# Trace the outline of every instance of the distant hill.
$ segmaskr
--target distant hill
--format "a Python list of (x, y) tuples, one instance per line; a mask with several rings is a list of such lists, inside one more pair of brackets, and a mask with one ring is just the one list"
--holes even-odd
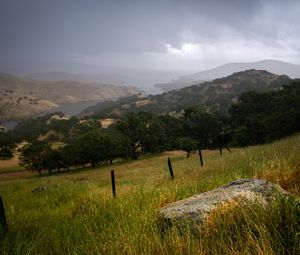
[(23, 77), (20, 78), (29, 80), (48, 81), (61, 81), (65, 80), (86, 83), (112, 84), (120, 86), (125, 86), (131, 84), (131, 81), (125, 75), (113, 73), (106, 73), (92, 74), (80, 73), (58, 72), (43, 72), (39, 73), (35, 73), (27, 75)]
[(23, 79), (7, 74), (0, 74), (0, 121), (23, 118), (47, 111), (65, 103), (74, 103), (82, 101), (101, 100), (111, 100), (136, 94), (141, 92), (137, 88), (130, 86), (100, 85), (96, 84), (89, 84), (73, 81), (42, 81)]
[(164, 91), (168, 91), (185, 87), (201, 83), (205, 81), (210, 81), (222, 77), (227, 76), (234, 73), (251, 69), (261, 70), (265, 70), (272, 73), (276, 74), (281, 75), (285, 74), (292, 78), (300, 78), (300, 65), (290, 64), (290, 63), (274, 60), (265, 60), (256, 62), (248, 63), (231, 63), (220, 66), (219, 67), (203, 71), (189, 75), (182, 76), (167, 83), (161, 83), (154, 85)]
[(97, 79), (93, 79), (92, 77), (85, 76), (80, 74), (76, 74), (65, 72), (45, 72), (43, 73), (35, 73), (22, 77), (22, 78), (30, 80), (49, 81), (59, 81), (66, 80), (80, 82), (89, 83), (93, 83), (97, 82)]
[(243, 93), (249, 91), (267, 91), (277, 89), (283, 85), (289, 83), (291, 79), (285, 75), (278, 75), (262, 70), (256, 70), (252, 69), (250, 70), (235, 73), (224, 78), (216, 79), (210, 82), (205, 82), (200, 84), (187, 87), (179, 90), (175, 90), (158, 95), (145, 97), (134, 96), (129, 98), (125, 98), (118, 101), (112, 102), (99, 103), (96, 105), (88, 108), (81, 113), (84, 114), (96, 114), (105, 116), (114, 115), (121, 115), (128, 112), (149, 111), (157, 113), (162, 113), (179, 112), (188, 107), (193, 106), (199, 106), (209, 112), (216, 112), (226, 114), (230, 106), (237, 101), (238, 96)]
[(104, 68), (99, 67), (99, 69), (92, 69), (92, 73), (84, 73), (78, 72), (74, 73), (70, 72), (42, 72), (30, 74), (20, 78), (22, 79), (44, 81), (57, 81), (68, 80), (86, 83), (112, 84), (120, 86), (126, 86), (130, 85), (135, 86), (149, 94), (156, 94), (162, 91), (158, 88), (152, 85), (158, 82), (167, 82), (174, 77), (185, 74), (186, 73), (180, 72), (174, 72), (150, 70), (133, 69), (119, 68)]

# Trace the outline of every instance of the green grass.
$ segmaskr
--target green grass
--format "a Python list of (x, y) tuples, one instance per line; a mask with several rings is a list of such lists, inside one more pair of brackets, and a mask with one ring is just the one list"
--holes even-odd
[[(12, 165), (14, 166), (3, 166), (5, 167), (0, 166), (0, 174), (3, 173), (11, 173), (21, 171), (25, 170), (24, 169), (23, 167), (16, 165)], [(1, 165), (1, 161), (0, 163)]]
[[(145, 157), (136, 161), (120, 162), (111, 166), (104, 166), (94, 170), (79, 170), (49, 177), (30, 177), (0, 181), (0, 194), (4, 200), (9, 228), (7, 235), (0, 234), (0, 254), (7, 254), (300, 254), (300, 208), (296, 198), (300, 193), (300, 135), (271, 144), (241, 149), (234, 149), (232, 153), (224, 153), (222, 158), (217, 151), (203, 151), (205, 167), (200, 167), (199, 160), (196, 154), (188, 159), (177, 153), (171, 156), (175, 179), (171, 181), (168, 171), (166, 154)], [(168, 203), (207, 191), (236, 179), (249, 177), (262, 178), (276, 182), (292, 193), (294, 197), (287, 199), (278, 199), (267, 207), (262, 207), (257, 204), (244, 203), (239, 206), (216, 210), (210, 217), (197, 234), (191, 233), (189, 229), (183, 232), (173, 226), (163, 231), (158, 210)], [(116, 170), (117, 199), (112, 199), (110, 181), (110, 169)], [(45, 187), (45, 191), (38, 193), (30, 192), (37, 187)]]

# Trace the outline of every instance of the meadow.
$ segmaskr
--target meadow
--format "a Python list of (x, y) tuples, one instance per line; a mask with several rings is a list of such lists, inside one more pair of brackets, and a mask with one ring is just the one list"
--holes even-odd
[(19, 160), (18, 161), (18, 156), (14, 156), (12, 159), (4, 160), (0, 160), (0, 174), (3, 173), (9, 173), (16, 172), (24, 170), (24, 168), (18, 164)]
[[(233, 149), (231, 153), (223, 152), (222, 158), (217, 150), (203, 150), (204, 166), (200, 166), (199, 158), (196, 153), (187, 158), (183, 152), (177, 151), (142, 157), (137, 160), (118, 162), (112, 165), (106, 165), (93, 169), (80, 169), (49, 176), (38, 177), (37, 172), (16, 176), (0, 174), (0, 195), (3, 199), (9, 228), (7, 234), (0, 230), (0, 254), (7, 254), (300, 254), (300, 134), (280, 141), (265, 145)], [(164, 227), (158, 210), (164, 205), (214, 188), (240, 178), (258, 178), (270, 180), (280, 185), (293, 195), (289, 198), (277, 198), (268, 207), (263, 207), (258, 204), (245, 202), (235, 207), (216, 210), (201, 227), (197, 233), (187, 228), (184, 232), (174, 227)], [(112, 199), (110, 175), (111, 169), (115, 169), (117, 197)], [(167, 165), (167, 157), (171, 157), (175, 178), (172, 182)], [(17, 166), (12, 165), (8, 168), (13, 170)], [(41, 192), (31, 192), (35, 189)], [(0, 173), (2, 166), (0, 162)]]

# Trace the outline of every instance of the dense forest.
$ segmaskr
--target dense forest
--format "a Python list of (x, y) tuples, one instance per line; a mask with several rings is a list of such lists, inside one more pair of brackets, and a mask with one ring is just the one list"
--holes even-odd
[[(168, 114), (157, 114), (149, 112), (128, 113), (107, 128), (101, 127), (101, 122), (97, 119), (83, 119), (78, 117), (66, 118), (60, 113), (55, 113), (61, 118), (52, 118), (54, 114), (23, 121), (13, 130), (0, 134), (0, 141), (1, 147), (0, 154), (1, 158), (8, 158), (12, 156), (11, 150), (15, 150), (16, 144), (25, 140), (29, 142), (20, 150), (20, 158), (23, 165), (28, 168), (35, 169), (39, 171), (48, 170), (50, 175), (53, 169), (64, 169), (69, 170), (71, 166), (84, 166), (89, 165), (94, 168), (98, 164), (108, 164), (117, 159), (124, 158), (137, 159), (141, 154), (158, 153), (167, 150), (181, 149), (187, 152), (187, 157), (193, 150), (212, 148), (254, 145), (273, 141), (300, 131), (300, 81), (296, 81), (284, 86), (280, 90), (265, 92), (248, 92), (241, 95), (236, 103), (230, 107), (228, 114), (222, 115), (209, 113), (195, 105), (184, 110), (183, 114), (175, 117)], [(53, 142), (61, 141), (62, 146), (54, 147)]]

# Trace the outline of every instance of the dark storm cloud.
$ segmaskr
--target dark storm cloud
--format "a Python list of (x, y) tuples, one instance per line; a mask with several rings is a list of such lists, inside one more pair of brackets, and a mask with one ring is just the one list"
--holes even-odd
[[(0, 68), (29, 65), (33, 66), (39, 63), (83, 61), (92, 64), (104, 64), (116, 65), (118, 61), (123, 65), (131, 65), (133, 60), (136, 66), (149, 67), (154, 63), (159, 66), (160, 59), (169, 59), (170, 69), (175, 68), (174, 57), (170, 55), (182, 52), (180, 59), (183, 64), (190, 63), (189, 56), (184, 58), (185, 51), (184, 47), (199, 53), (199, 61), (209, 61), (207, 56), (203, 55), (207, 47), (216, 47), (207, 49), (215, 54), (231, 40), (243, 44), (249, 40), (260, 47), (267, 43), (272, 47), (278, 45), (278, 39), (289, 35), (298, 29), (295, 25), (299, 20), (297, 14), (298, 1), (218, 0), (207, 1), (197, 0), (128, 1), (56, 0), (0, 0), (0, 27), (1, 31), (0, 48)], [(297, 45), (298, 37), (292, 34), (289, 43)], [(191, 42), (194, 46), (186, 45)], [(289, 48), (289, 53), (294, 52)]]

